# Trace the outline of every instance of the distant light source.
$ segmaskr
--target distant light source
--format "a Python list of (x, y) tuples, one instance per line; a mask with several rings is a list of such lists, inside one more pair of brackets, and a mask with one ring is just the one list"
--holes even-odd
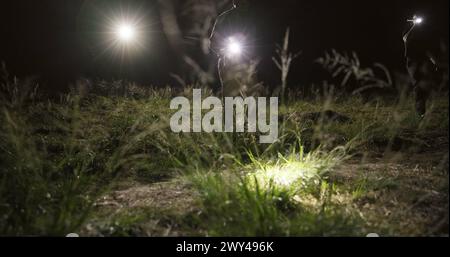
[(139, 10), (135, 11), (127, 11), (119, 10), (121, 11), (112, 12), (104, 15), (104, 22), (103, 24), (104, 30), (102, 34), (105, 35), (101, 46), (105, 49), (98, 54), (104, 54), (107, 52), (120, 60), (121, 65), (125, 65), (124, 61), (129, 61), (137, 55), (149, 47), (150, 39), (149, 34), (151, 31), (151, 26), (147, 20), (146, 15), (140, 13)]
[(414, 23), (417, 24), (421, 24), (423, 22), (423, 18), (419, 17), (417, 17), (414, 19)]
[(129, 24), (122, 24), (118, 26), (116, 33), (119, 40), (126, 43), (130, 42), (134, 40), (136, 36), (136, 32), (135, 27)]
[(410, 22), (414, 23), (414, 25), (418, 25), (422, 23), (424, 22), (422, 21), (424, 21), (422, 17), (418, 16), (414, 16), (413, 19), (407, 20)]
[(226, 49), (226, 56), (229, 58), (237, 58), (241, 56), (243, 49), (241, 42), (232, 37), (230, 37), (227, 42)]

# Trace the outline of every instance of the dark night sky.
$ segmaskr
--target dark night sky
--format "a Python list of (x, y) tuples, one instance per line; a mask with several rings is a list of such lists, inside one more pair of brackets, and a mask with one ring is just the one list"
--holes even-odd
[[(291, 47), (296, 51), (302, 50), (304, 54), (293, 68), (291, 78), (292, 84), (310, 83), (317, 80), (317, 65), (313, 64), (313, 60), (322, 55), (324, 51), (332, 48), (357, 51), (364, 63), (368, 64), (375, 61), (383, 63), (393, 70), (402, 70), (402, 44), (401, 37), (406, 18), (418, 13), (426, 17), (428, 41), (438, 44), (440, 39), (448, 43), (448, 0), (317, 0), (247, 0), (247, 4), (240, 9), (233, 19), (240, 24), (234, 29), (243, 29), (251, 33), (252, 41), (251, 54), (262, 60), (259, 71), (260, 78), (271, 84), (279, 77), (271, 61), (276, 43), (280, 41), (286, 27), (290, 25), (292, 32)], [(81, 36), (90, 31), (85, 27), (79, 28), (83, 0), (6, 0), (0, 2), (0, 60), (5, 61), (9, 71), (19, 76), (36, 75), (53, 89), (64, 88), (66, 83), (80, 76), (101, 77), (109, 77), (116, 73), (121, 63), (115, 58), (97, 58), (102, 49), (91, 49), (91, 43)], [(148, 84), (163, 85), (171, 82), (169, 73), (173, 71), (174, 63), (181, 62), (174, 57), (163, 33), (154, 1), (143, 1), (147, 3), (139, 9), (146, 12), (146, 22), (151, 26), (151, 45), (124, 65), (124, 76)]]

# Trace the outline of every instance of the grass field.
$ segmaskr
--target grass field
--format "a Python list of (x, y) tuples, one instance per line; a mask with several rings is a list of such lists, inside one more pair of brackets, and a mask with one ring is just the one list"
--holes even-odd
[[(345, 236), (364, 236), (371, 232), (385, 236), (448, 235), (448, 96), (434, 98), (425, 117), (421, 120), (415, 115), (412, 97), (406, 97), (401, 101), (364, 101), (357, 97), (341, 100), (325, 99), (291, 100), (281, 110), (280, 141), (271, 145), (260, 145), (257, 135), (248, 133), (234, 134), (175, 134), (170, 131), (169, 120), (171, 113), (169, 106), (171, 98), (184, 93), (168, 89), (142, 89), (138, 94), (125, 96), (93, 94), (83, 96), (73, 93), (51, 100), (42, 100), (31, 91), (20, 94), (13, 90), (0, 102), (0, 235), (63, 235), (73, 232), (86, 236)], [(350, 118), (351, 122), (342, 122), (308, 119), (306, 113), (332, 110)]]

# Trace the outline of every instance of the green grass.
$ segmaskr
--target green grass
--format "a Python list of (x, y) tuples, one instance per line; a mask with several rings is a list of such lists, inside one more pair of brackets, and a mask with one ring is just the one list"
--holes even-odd
[[(408, 98), (399, 104), (380, 101), (364, 102), (357, 98), (335, 101), (325, 100), (292, 101), (280, 111), (289, 117), (281, 126), (280, 142), (270, 145), (258, 145), (258, 135), (246, 133), (238, 134), (175, 134), (170, 131), (168, 120), (170, 116), (169, 103), (175, 92), (169, 89), (154, 90), (150, 89), (129, 94), (133, 97), (90, 95), (84, 98), (71, 93), (58, 100), (40, 100), (33, 94), (20, 97), (4, 98), (0, 106), (0, 235), (64, 235), (73, 231), (93, 235), (119, 235), (124, 236), (149, 235), (278, 236), (333, 236), (340, 235), (363, 236), (369, 232), (379, 231), (392, 235), (446, 235), (449, 231), (438, 226), (448, 212), (442, 209), (448, 196), (448, 185), (442, 183), (449, 177), (436, 169), (448, 170), (448, 160), (443, 159), (448, 152), (448, 98), (434, 99), (429, 112), (422, 121), (414, 115), (413, 100)], [(351, 123), (315, 123), (301, 120), (301, 113), (331, 109), (353, 118)], [(111, 201), (123, 204), (122, 208), (103, 207), (97, 203), (121, 190), (144, 187), (139, 206), (132, 206), (141, 193), (125, 195)], [(156, 190), (159, 183), (174, 181), (185, 186), (181, 188), (162, 186)], [(436, 220), (427, 218), (426, 210), (430, 205), (436, 208)], [(394, 166), (385, 161), (396, 159), (399, 153), (403, 156)], [(363, 166), (368, 163), (382, 163), (386, 166)], [(423, 150), (423, 161), (413, 159)], [(355, 172), (348, 162), (357, 162)], [(145, 204), (147, 199), (153, 199), (155, 203)], [(192, 205), (182, 205), (185, 200)], [(402, 175), (392, 167), (398, 167)]]
[(364, 235), (364, 229), (361, 225), (358, 215), (344, 206), (339, 206), (333, 201), (334, 187), (325, 180), (326, 175), (340, 160), (340, 156), (331, 154), (326, 156), (309, 154), (305, 157), (303, 151), (297, 152), (293, 151), (289, 156), (279, 156), (276, 162), (270, 161), (264, 162), (253, 158), (252, 163), (242, 169), (246, 171), (227, 171), (222, 173), (210, 172), (198, 172), (190, 175), (190, 179), (201, 195), (201, 205), (204, 212), (202, 216), (202, 224), (208, 231), (209, 235), (216, 236), (308, 236)]

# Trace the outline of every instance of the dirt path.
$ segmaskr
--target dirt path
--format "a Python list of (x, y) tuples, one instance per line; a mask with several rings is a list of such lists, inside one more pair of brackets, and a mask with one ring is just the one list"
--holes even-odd
[(134, 236), (176, 236), (183, 235), (187, 231), (181, 231), (180, 220), (185, 216), (198, 212), (198, 205), (196, 201), (196, 192), (186, 184), (186, 182), (178, 178), (168, 181), (149, 184), (132, 184), (128, 188), (114, 191), (109, 193), (97, 201), (95, 205), (97, 215), (91, 219), (83, 229), (82, 234), (88, 236), (99, 236), (122, 235), (122, 234)]
[(356, 194), (354, 202), (359, 210), (364, 214), (368, 222), (377, 222), (384, 220), (383, 226), (393, 235), (443, 235), (448, 234), (448, 198), (448, 152), (429, 152), (431, 153), (412, 154), (406, 156), (399, 154), (384, 158), (375, 159), (361, 163), (360, 161), (354, 160), (348, 162), (335, 171), (331, 178), (344, 185), (349, 185), (349, 190)]

